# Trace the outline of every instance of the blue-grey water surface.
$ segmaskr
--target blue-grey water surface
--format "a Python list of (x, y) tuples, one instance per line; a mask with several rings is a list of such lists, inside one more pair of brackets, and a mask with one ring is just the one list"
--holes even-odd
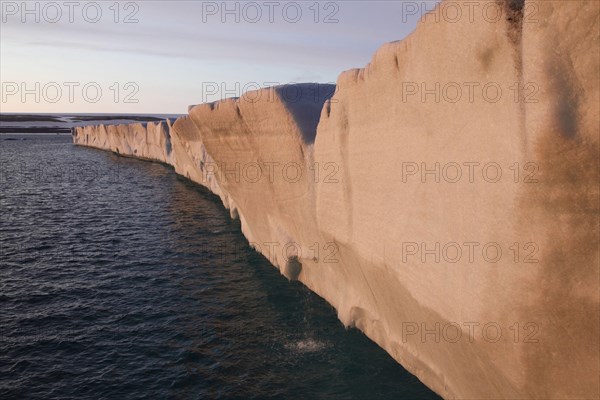
[(218, 199), (203, 188), (180, 177), (164, 165), (120, 157), (110, 153), (71, 145), (70, 136), (11, 136), (0, 136), (0, 399), (203, 399), (207, 398), (388, 399), (424, 399), (439, 398), (359, 331), (345, 329), (337, 319), (333, 308), (298, 282), (288, 282), (268, 261), (248, 247), (236, 221), (232, 221)]

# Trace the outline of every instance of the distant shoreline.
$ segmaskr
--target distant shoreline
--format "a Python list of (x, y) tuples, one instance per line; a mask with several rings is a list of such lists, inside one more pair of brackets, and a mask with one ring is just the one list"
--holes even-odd
[(111, 113), (95, 114), (91, 113), (87, 114), (61, 114), (51, 113), (47, 114), (37, 113), (0, 113), (0, 134), (70, 134), (73, 127), (94, 124), (109, 124), (134, 123), (138, 122), (142, 123), (163, 121), (170, 118), (174, 119), (180, 117), (180, 114), (117, 114)]
[(25, 127), (21, 128), (17, 127), (0, 127), (0, 135), (19, 134), (46, 134), (50, 135), (55, 134), (63, 134), (67, 135), (71, 133), (71, 128), (55, 128), (33, 127)]
[(15, 122), (36, 122), (40, 121), (49, 122), (62, 122), (64, 117), (74, 121), (116, 120), (124, 119), (127, 120), (153, 121), (163, 120), (167, 118), (181, 116), (177, 114), (110, 114), (29, 114), (0, 113), (0, 121)]

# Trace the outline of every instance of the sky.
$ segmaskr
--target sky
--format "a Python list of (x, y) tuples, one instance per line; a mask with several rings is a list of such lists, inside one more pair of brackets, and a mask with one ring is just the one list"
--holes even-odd
[(188, 105), (242, 95), (244, 91), (279, 84), (301, 82), (334, 83), (342, 71), (367, 65), (378, 47), (387, 42), (404, 38), (414, 29), (421, 15), (436, 5), (434, 1), (176, 1), (4, 1), (0, 1), (0, 79), (2, 86), (1, 112), (112, 113), (186, 113)]

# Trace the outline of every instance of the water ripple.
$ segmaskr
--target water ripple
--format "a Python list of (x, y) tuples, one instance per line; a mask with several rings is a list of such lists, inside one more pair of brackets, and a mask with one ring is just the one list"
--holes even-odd
[(161, 165), (123, 158), (104, 152), (72, 146), (66, 137), (30, 137), (24, 141), (2, 141), (0, 156), (0, 250), (0, 399), (29, 399), (286, 398), (313, 398), (400, 399), (433, 398), (437, 397), (357, 330), (344, 330), (330, 306), (298, 283), (289, 283), (265, 259), (251, 250), (239, 232), (239, 224), (231, 220), (217, 198)]

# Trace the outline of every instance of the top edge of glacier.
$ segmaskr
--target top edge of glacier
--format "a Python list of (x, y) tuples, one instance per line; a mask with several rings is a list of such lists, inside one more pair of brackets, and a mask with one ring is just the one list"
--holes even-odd
[(237, 97), (230, 97), (210, 102), (188, 105), (188, 114), (195, 108), (208, 108), (212, 110), (218, 109), (220, 104), (247, 102), (248, 103), (255, 103), (261, 101), (280, 101), (287, 104), (304, 103), (311, 100), (322, 105), (323, 102), (334, 95), (336, 84), (311, 82), (313, 83), (296, 83), (277, 85), (248, 91)]

